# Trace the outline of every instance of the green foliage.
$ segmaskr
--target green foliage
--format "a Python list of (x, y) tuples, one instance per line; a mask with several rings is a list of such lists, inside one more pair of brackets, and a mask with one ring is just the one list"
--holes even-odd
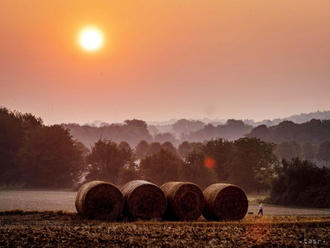
[(297, 142), (293, 141), (286, 141), (277, 145), (276, 149), (276, 153), (279, 158), (282, 159), (290, 160), (297, 157), (301, 157), (302, 155), (302, 150), (300, 146)]
[(307, 142), (303, 144), (301, 148), (302, 150), (303, 158), (306, 160), (312, 161), (313, 160), (316, 158), (317, 152), (318, 147), (315, 145), (309, 142)]
[(175, 156), (179, 157), (178, 151), (177, 150), (173, 145), (171, 142), (165, 142), (161, 145), (162, 149), (163, 149), (170, 152)]
[(274, 148), (274, 144), (264, 142), (258, 139), (245, 138), (241, 138), (233, 143), (234, 148), (234, 152), (232, 156), (232, 160), (230, 166), (229, 164), (230, 175), (229, 177), (231, 182), (243, 186), (246, 191), (261, 190), (268, 189), (273, 175), (273, 169), (277, 164), (277, 160), (273, 152)]
[(148, 150), (146, 152), (145, 157), (151, 156), (161, 151), (162, 148), (160, 143), (158, 142), (154, 142), (152, 143), (148, 146)]
[(307, 160), (302, 161), (297, 158), (290, 161), (284, 160), (282, 162), (282, 166), (277, 168), (278, 177), (273, 182), (271, 192), (270, 201), (277, 204), (292, 205), (314, 207), (323, 207), (330, 208), (330, 168), (319, 168)]
[(181, 172), (182, 173), (182, 177), (186, 181), (190, 181), (200, 185), (201, 188), (205, 188), (209, 185), (218, 181), (217, 175), (215, 170), (211, 168), (206, 167), (204, 161), (205, 163), (205, 154), (201, 151), (194, 150), (190, 153), (189, 153), (185, 161), (184, 166)]
[(215, 160), (215, 168), (214, 168), (217, 175), (218, 179), (223, 181), (228, 179), (230, 172), (228, 168), (233, 157), (233, 153), (234, 151), (233, 147), (233, 143), (222, 139), (215, 139), (217, 140), (212, 140), (207, 142), (203, 147), (202, 149), (204, 156), (205, 157), (209, 157)]
[(321, 144), (319, 148), (318, 157), (321, 160), (326, 162), (327, 165), (330, 161), (330, 140), (329, 140), (327, 141), (326, 141)]
[(86, 180), (93, 180), (97, 179), (102, 180), (107, 180), (111, 182), (115, 183), (117, 182), (119, 170), (129, 163), (133, 160), (133, 154), (131, 149), (127, 143), (121, 143), (121, 145), (117, 145), (115, 142), (104, 140), (98, 140), (94, 145), (91, 152), (87, 157), (87, 161), (90, 165)]
[(36, 129), (27, 136), (25, 144), (20, 153), (21, 166), (24, 176), (24, 180), (29, 186), (56, 187), (69, 187), (74, 183), (74, 179), (76, 179), (80, 171), (82, 163), (82, 159), (81, 152), (72, 139), (68, 131), (57, 125), (49, 127), (45, 126)]
[(0, 155), (1, 159), (0, 168), (1, 169), (0, 180), (0, 184), (19, 184), (28, 186), (53, 187), (67, 187), (72, 185), (77, 178), (82, 166), (82, 153), (78, 145), (72, 138), (68, 131), (62, 127), (57, 125), (48, 127), (43, 125), (42, 120), (33, 116), (32, 114), (24, 114), (17, 112), (11, 112), (4, 108), (0, 108)]
[(290, 141), (295, 141), (301, 144), (308, 142), (315, 144), (319, 144), (327, 140), (330, 140), (330, 120), (319, 120), (313, 119), (311, 121), (299, 124), (295, 123), (291, 121), (284, 121), (279, 124), (275, 126), (267, 127), (264, 125), (254, 128), (247, 137), (253, 138), (251, 137), (259, 138), (265, 141), (279, 143)]
[(18, 168), (17, 154), (23, 145), (24, 143), (24, 129), (22, 128), (22, 124), (21, 119), (16, 116), (15, 113), (10, 112), (4, 108), (0, 108), (0, 159), (1, 157), (0, 168), (1, 172), (0, 177), (0, 181), (7, 184), (11, 183), (15, 178)]
[(128, 182), (132, 180), (135, 180), (140, 179), (140, 174), (136, 164), (134, 162), (130, 162), (130, 163), (119, 169), (118, 175), (118, 179), (117, 181), (119, 185), (123, 185)]
[(135, 150), (135, 154), (138, 159), (143, 159), (145, 157), (149, 147), (149, 145), (145, 140), (141, 140), (143, 141), (140, 141), (138, 145), (136, 146)]
[(203, 148), (203, 144), (198, 142), (196, 142), (190, 143), (186, 141), (182, 143), (181, 143), (178, 148), (178, 152), (182, 158), (186, 158), (188, 155), (190, 153), (194, 151), (201, 151)]
[(167, 150), (161, 149), (160, 151), (142, 160), (140, 164), (140, 171), (144, 178), (145, 179), (160, 185), (166, 182), (180, 180), (180, 171), (183, 165), (181, 160), (171, 152)]
[[(207, 185), (214, 181), (228, 182), (236, 184), (243, 187), (247, 191), (256, 191), (269, 189), (274, 172), (274, 168), (277, 163), (277, 160), (273, 152), (274, 148), (274, 144), (267, 143), (257, 139), (243, 138), (232, 142), (221, 139), (212, 140), (195, 147), (185, 158), (185, 164), (184, 177), (202, 185)], [(189, 144), (185, 143), (181, 148), (181, 150), (183, 146), (186, 150), (191, 149)], [(209, 165), (206, 163), (207, 159), (211, 159), (213, 164)]]

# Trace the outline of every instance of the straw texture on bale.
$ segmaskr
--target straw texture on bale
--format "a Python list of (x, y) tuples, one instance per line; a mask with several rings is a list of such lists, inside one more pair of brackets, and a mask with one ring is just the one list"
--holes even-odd
[(134, 180), (125, 184), (121, 189), (122, 193), (124, 197), (125, 204), (124, 211), (126, 216), (130, 219), (160, 219), (164, 214), (166, 210), (167, 204), (165, 196), (162, 190), (156, 185), (146, 181), (142, 180)]
[(77, 210), (79, 214), (89, 218), (108, 220), (115, 220), (122, 217), (124, 202), (123, 196), (119, 189), (115, 185), (102, 181), (92, 181), (81, 186), (77, 194), (75, 204)]
[(168, 206), (164, 218), (170, 220), (195, 220), (199, 218), (202, 213), (204, 206), (204, 198), (203, 193), (199, 187), (195, 184), (188, 182), (167, 182), (161, 186), (162, 191), (163, 191), (167, 200)]
[(219, 183), (217, 184), (213, 184), (207, 187), (203, 192), (205, 200), (205, 207), (203, 213), (204, 217), (208, 220), (238, 220), (242, 219), (246, 215), (248, 208), (248, 201), (246, 195), (242, 189), (235, 185), (229, 184), (223, 184)]

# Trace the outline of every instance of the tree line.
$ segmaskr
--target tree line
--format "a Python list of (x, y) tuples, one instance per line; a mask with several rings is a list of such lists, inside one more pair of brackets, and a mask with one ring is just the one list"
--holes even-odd
[[(184, 180), (198, 183), (203, 187), (211, 183), (219, 181), (236, 183), (248, 190), (261, 190), (269, 188), (269, 173), (276, 160), (273, 152), (273, 144), (267, 143), (257, 139), (244, 138), (234, 141), (228, 141), (221, 139), (212, 140), (207, 142), (183, 142), (177, 149), (170, 141), (165, 143), (141, 141), (133, 148), (126, 142), (116, 142), (112, 140), (100, 139), (89, 149), (80, 142), (74, 139), (67, 129), (60, 125), (45, 126), (42, 121), (31, 114), (25, 114), (10, 111), (5, 108), (0, 108), (0, 142), (1, 168), (0, 183), (7, 185), (20, 185), (28, 187), (70, 187), (80, 183), (85, 180), (101, 179), (111, 181), (117, 184), (122, 184), (132, 179), (141, 178), (159, 184), (172, 180)], [(135, 120), (125, 122), (127, 125), (142, 129), (146, 128), (142, 122)]]
[[(170, 142), (150, 142), (143, 140), (133, 147), (126, 141), (118, 142), (100, 138), (89, 149), (80, 142), (74, 139), (70, 132), (61, 125), (45, 126), (41, 119), (29, 114), (25, 114), (10, 111), (5, 108), (0, 108), (0, 185), (27, 187), (58, 188), (68, 188), (77, 187), (84, 182), (92, 180), (105, 180), (120, 185), (134, 179), (144, 179), (159, 185), (169, 181), (189, 181), (194, 182), (204, 188), (214, 182), (226, 182), (240, 185), (246, 192), (267, 191), (271, 192), (270, 202), (285, 204), (329, 207), (329, 201), (321, 200), (329, 194), (330, 168), (319, 168), (309, 161), (305, 161), (295, 158), (280, 161), (277, 154), (280, 146), (255, 138), (241, 138), (234, 141), (230, 141), (219, 138), (203, 142), (182, 142), (177, 148)], [(127, 126), (132, 125), (141, 128), (146, 128), (141, 121), (134, 120), (125, 122)]]

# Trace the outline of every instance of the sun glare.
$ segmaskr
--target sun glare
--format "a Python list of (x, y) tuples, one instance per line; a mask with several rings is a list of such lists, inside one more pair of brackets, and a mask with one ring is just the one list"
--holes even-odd
[(86, 27), (80, 31), (78, 38), (78, 41), (82, 48), (87, 51), (91, 52), (99, 50), (102, 47), (104, 40), (102, 32), (98, 28), (94, 27)]

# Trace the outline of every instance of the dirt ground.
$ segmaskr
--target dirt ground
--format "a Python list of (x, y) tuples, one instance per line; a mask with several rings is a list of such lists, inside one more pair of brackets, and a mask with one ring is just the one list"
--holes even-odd
[(241, 222), (207, 222), (203, 220), (192, 222), (168, 222), (154, 221), (120, 222), (114, 223), (83, 219), (74, 213), (54, 212), (36, 212), (9, 211), (0, 213), (0, 247), (330, 247), (330, 217), (323, 216), (266, 216), (262, 217), (246, 216)]

